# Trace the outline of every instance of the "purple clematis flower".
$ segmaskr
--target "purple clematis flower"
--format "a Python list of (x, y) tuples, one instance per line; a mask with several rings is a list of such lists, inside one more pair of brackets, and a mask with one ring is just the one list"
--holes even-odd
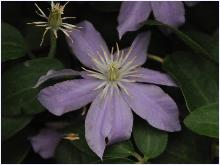
[[(119, 24), (117, 28), (119, 35), (120, 39), (127, 31), (135, 31), (140, 28), (150, 15), (151, 11), (153, 12), (155, 19), (165, 24), (171, 25), (172, 26), (177, 27), (181, 25), (185, 22), (185, 12), (183, 2), (179, 1), (126, 1), (122, 3), (120, 11), (118, 18), (118, 22)], [(188, 6), (192, 6), (196, 4), (196, 2), (186, 3)]]
[(40, 155), (41, 157), (45, 159), (52, 158), (55, 152), (55, 150), (57, 146), (61, 140), (63, 136), (63, 134), (59, 132), (55, 129), (51, 128), (43, 128), (45, 129), (41, 129), (39, 133), (35, 136), (29, 138), (30, 141), (34, 151)]
[(37, 135), (30, 137), (29, 138), (30, 141), (33, 148), (34, 152), (38, 153), (42, 158), (47, 159), (52, 158), (54, 155), (56, 148), (62, 139), (71, 140), (69, 141), (79, 140), (79, 138), (77, 134), (71, 133), (67, 134), (63, 134), (60, 130), (61, 129), (68, 125), (68, 123), (58, 122), (54, 122), (50, 123), (47, 123), (45, 128), (41, 129)]
[(120, 51), (117, 44), (117, 51), (113, 54), (113, 48), (110, 54), (106, 44), (99, 33), (95, 29), (90, 22), (85, 21), (78, 25), (83, 28), (79, 31), (74, 31), (69, 35), (76, 40), (72, 43), (68, 40), (69, 45), (72, 51), (83, 64), (90, 69), (85, 69), (81, 73), (82, 79), (78, 79), (65, 81), (43, 89), (39, 94), (38, 98), (42, 105), (48, 109), (52, 113), (56, 115), (61, 115), (68, 112), (76, 110), (92, 102), (87, 114), (85, 121), (85, 136), (88, 144), (93, 151), (101, 158), (102, 158), (106, 145), (125, 140), (130, 138), (133, 124), (133, 119), (132, 110), (154, 127), (169, 132), (179, 131), (181, 128), (178, 117), (178, 109), (176, 103), (159, 87), (153, 84), (176, 86), (170, 77), (166, 74), (146, 68), (140, 66), (145, 63), (147, 57), (146, 54), (149, 42), (150, 34), (149, 32), (139, 34), (132, 43), (131, 47)]

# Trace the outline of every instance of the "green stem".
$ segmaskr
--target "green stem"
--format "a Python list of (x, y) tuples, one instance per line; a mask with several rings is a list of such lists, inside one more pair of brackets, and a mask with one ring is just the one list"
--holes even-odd
[(133, 156), (139, 161), (136, 163), (140, 164), (138, 163), (142, 164), (144, 163), (143, 160), (143, 159), (138, 153), (134, 152), (133, 151), (132, 156)]
[(164, 61), (164, 59), (156, 55), (150, 54), (148, 54), (148, 58), (149, 58), (156, 61), (160, 63), (163, 63)]
[(51, 40), (49, 53), (48, 56), (49, 57), (53, 58), (55, 56), (56, 48), (57, 43), (55, 35), (52, 33), (52, 30), (50, 33), (50, 40)]
[(149, 160), (149, 158), (145, 156), (143, 157), (141, 157), (138, 153), (134, 152), (132, 154), (130, 154), (138, 160), (136, 163), (137, 164), (143, 164), (150, 163)]
[(143, 160), (144, 164), (149, 163), (150, 163), (149, 158), (145, 156), (144, 156)]

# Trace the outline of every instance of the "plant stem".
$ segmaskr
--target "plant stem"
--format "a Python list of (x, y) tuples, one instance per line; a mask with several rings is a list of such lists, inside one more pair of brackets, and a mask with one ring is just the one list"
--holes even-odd
[(49, 57), (53, 58), (55, 56), (56, 48), (57, 43), (55, 35), (52, 33), (52, 30), (50, 33), (50, 40), (51, 44), (50, 42), (50, 48), (48, 56)]
[(142, 157), (137, 153), (136, 152), (132, 152), (134, 153), (130, 154), (138, 160), (136, 163), (137, 164), (142, 164), (149, 163), (148, 158), (146, 156)]
[(143, 162), (144, 164), (143, 159), (138, 153), (134, 152), (133, 151), (132, 156), (133, 156), (139, 161), (137, 163), (143, 164)]
[(163, 63), (164, 61), (164, 59), (156, 55), (150, 54), (148, 54), (148, 58), (149, 58), (156, 61), (160, 63)]

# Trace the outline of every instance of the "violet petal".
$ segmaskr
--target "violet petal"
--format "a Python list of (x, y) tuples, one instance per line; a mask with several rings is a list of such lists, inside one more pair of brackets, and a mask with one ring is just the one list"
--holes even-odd
[(44, 129), (43, 129), (35, 136), (29, 138), (30, 141), (32, 145), (34, 151), (40, 155), (41, 157), (45, 159), (52, 158), (55, 152), (55, 150), (60, 141), (62, 137), (62, 134), (53, 129), (46, 128)]
[(75, 76), (79, 75), (79, 72), (77, 71), (75, 71), (71, 69), (64, 69), (62, 70), (57, 71), (53, 70), (49, 70), (46, 75), (41, 76), (38, 80), (38, 81), (34, 87), (32, 88), (36, 88), (38, 87), (45, 82), (50, 79), (57, 78), (64, 78), (70, 76)]
[(141, 24), (148, 19), (149, 16), (151, 12), (151, 7), (150, 2), (146, 1), (135, 1), (137, 2), (131, 1), (124, 1), (121, 6), (120, 11), (118, 18), (118, 26), (117, 28), (119, 35), (120, 40), (124, 34), (128, 31), (135, 31), (140, 28)]
[(163, 91), (158, 87), (154, 85), (149, 85), (134, 83), (123, 83), (123, 84), (126, 88), (129, 94), (129, 96), (125, 93), (123, 91), (123, 96), (134, 112), (138, 115), (144, 119), (151, 125), (156, 128), (166, 131), (172, 132), (176, 131), (180, 131), (181, 129), (180, 122), (179, 124), (178, 108), (175, 102)]
[(122, 97), (120, 92), (115, 91), (113, 98), (114, 99), (112, 103), (114, 104), (114, 107), (112, 111), (113, 118), (112, 127), (111, 131), (108, 137), (108, 141), (110, 145), (111, 144), (126, 140), (130, 138), (132, 130), (133, 122), (133, 115), (131, 110), (129, 106)]
[(145, 63), (145, 62), (147, 58), (147, 53), (148, 47), (150, 40), (151, 33), (149, 32), (145, 32), (138, 34), (134, 40), (130, 48), (131, 49), (130, 53), (129, 53), (129, 48), (127, 48), (123, 49), (125, 56), (128, 52), (129, 56), (125, 62), (125, 65), (129, 62), (133, 60), (133, 65), (137, 65), (139, 66)]
[(85, 124), (85, 134), (87, 142), (91, 149), (101, 158), (102, 158), (107, 142), (104, 140), (108, 139), (108, 144), (111, 144), (116, 142), (120, 142), (120, 141), (129, 139), (131, 135), (133, 122), (133, 116), (130, 108), (126, 102), (123, 99), (118, 90), (111, 88), (112, 92), (113, 95), (110, 95), (111, 91), (109, 91), (109, 94), (104, 98), (100, 95), (95, 99), (90, 108), (86, 117)]
[(40, 91), (39, 96), (38, 94), (38, 99), (45, 108), (46, 108), (52, 113), (59, 116), (63, 114), (71, 111), (76, 110), (84, 106), (89, 103), (95, 98), (99, 91), (95, 90), (94, 90), (101, 82), (97, 80), (78, 79), (76, 80), (71, 80), (62, 82), (46, 88)]
[(103, 54), (103, 49), (109, 54), (108, 48), (100, 33), (97, 31), (91, 23), (87, 21), (83, 21), (76, 26), (81, 27), (80, 30), (74, 31), (71, 32), (70, 35), (73, 40), (73, 43), (67, 38), (69, 46), (70, 46), (71, 50), (82, 63), (86, 66), (91, 68), (95, 66), (94, 65), (92, 61), (92, 57), (98, 58), (97, 57), (97, 51)]
[(158, 71), (145, 68), (139, 68), (135, 74), (135, 77), (130, 77), (130, 79), (135, 80), (137, 82), (151, 83), (156, 84), (170, 86), (175, 86), (176, 88), (177, 84), (174, 81), (168, 74), (164, 73)]
[(152, 1), (151, 4), (155, 19), (165, 24), (171, 25), (172, 26), (177, 27), (181, 25), (185, 22), (185, 12), (183, 3), (179, 1)]
[[(112, 116), (111, 112), (113, 108), (113, 106), (110, 99), (111, 99), (109, 95), (108, 94), (104, 100), (101, 96), (102, 95), (98, 95), (94, 101), (92, 103), (86, 117), (85, 122), (85, 134), (86, 140), (90, 148), (102, 159), (103, 154), (105, 149), (106, 144), (105, 139), (111, 130)], [(104, 128), (103, 130), (101, 129)]]

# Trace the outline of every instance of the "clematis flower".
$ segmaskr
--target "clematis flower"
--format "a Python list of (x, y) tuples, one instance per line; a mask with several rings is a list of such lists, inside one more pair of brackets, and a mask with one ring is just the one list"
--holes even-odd
[(45, 128), (41, 130), (40, 130), (39, 134), (38, 134), (35, 136), (29, 138), (30, 141), (34, 151), (40, 155), (41, 157), (45, 159), (52, 158), (55, 152), (55, 150), (57, 146), (61, 140), (63, 135), (61, 133), (54, 129), (50, 128)]
[(42, 158), (47, 159), (52, 158), (54, 155), (56, 148), (62, 139), (65, 139), (73, 141), (74, 140), (79, 140), (79, 138), (77, 134), (72, 133), (65, 135), (61, 132), (58, 130), (64, 127), (66, 125), (63, 123), (48, 123), (47, 127), (40, 130), (38, 134), (29, 138), (30, 141), (33, 148), (34, 152), (38, 153)]
[(141, 67), (145, 62), (147, 57), (146, 54), (150, 36), (149, 32), (142, 33), (137, 36), (130, 47), (120, 51), (117, 44), (117, 52), (109, 51), (105, 42), (90, 22), (85, 21), (78, 24), (83, 29), (80, 31), (74, 31), (69, 35), (76, 40), (73, 42), (67, 40), (72, 51), (81, 62), (88, 68), (81, 72), (82, 79), (78, 79), (65, 81), (46, 88), (40, 91), (38, 98), (42, 105), (48, 109), (52, 113), (59, 116), (65, 113), (76, 110), (92, 102), (85, 119), (85, 137), (90, 148), (101, 158), (102, 158), (106, 145), (125, 140), (130, 138), (133, 124), (133, 116), (132, 111), (147, 121), (149, 124), (158, 129), (170, 132), (179, 131), (181, 128), (178, 117), (178, 109), (176, 103), (159, 87), (154, 84), (173, 86), (177, 86), (168, 75), (157, 71)]
[[(185, 12), (183, 2), (179, 1), (126, 1), (122, 3), (120, 11), (118, 18), (118, 24), (119, 24), (117, 28), (119, 35), (120, 39), (127, 31), (135, 31), (140, 28), (150, 15), (152, 10), (155, 19), (165, 24), (171, 25), (172, 26), (177, 27), (181, 25), (185, 22)], [(192, 6), (196, 4), (196, 2), (189, 3), (185, 2), (188, 6)]]

